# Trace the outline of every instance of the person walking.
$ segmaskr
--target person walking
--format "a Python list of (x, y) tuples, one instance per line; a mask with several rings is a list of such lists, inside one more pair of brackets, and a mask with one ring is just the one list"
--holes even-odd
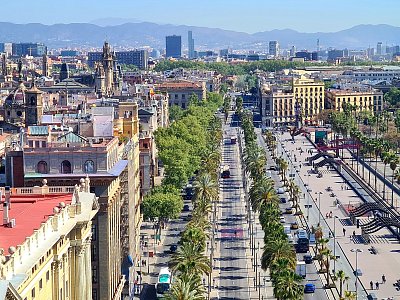
[(370, 289), (373, 290), (374, 289), (374, 285), (372, 281), (370, 281)]
[(382, 276), (382, 283), (385, 284), (386, 282), (386, 278), (384, 274)]
[(347, 229), (343, 228), (343, 236), (347, 235), (346, 234), (346, 230)]
[(375, 284), (376, 290), (379, 290), (379, 282), (376, 282)]

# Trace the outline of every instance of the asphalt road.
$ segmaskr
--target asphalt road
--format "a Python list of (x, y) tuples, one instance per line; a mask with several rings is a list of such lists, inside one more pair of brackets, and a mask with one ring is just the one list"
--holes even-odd
[(227, 124), (223, 126), (224, 134), (224, 139), (222, 155), (222, 165), (229, 165), (231, 174), (230, 178), (220, 179), (220, 190), (222, 194), (222, 199), (219, 205), (218, 232), (218, 239), (220, 251), (218, 261), (219, 259), (218, 294), (220, 299), (232, 300), (237, 299), (249, 299), (248, 268), (246, 257), (246, 247), (249, 247), (248, 240), (245, 205), (241, 198), (243, 191), (242, 177), (240, 167), (239, 149), (237, 144), (230, 144), (230, 136), (237, 136), (237, 128), (229, 126), (231, 118), (229, 116)]

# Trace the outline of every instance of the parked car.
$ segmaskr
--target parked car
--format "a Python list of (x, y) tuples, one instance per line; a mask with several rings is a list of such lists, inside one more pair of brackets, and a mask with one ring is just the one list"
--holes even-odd
[(170, 246), (170, 251), (171, 253), (175, 253), (177, 250), (177, 248), (178, 246), (174, 244)]
[(285, 223), (286, 221), (285, 222), (285, 217), (284, 216), (280, 216), (280, 223)]
[(294, 237), (292, 233), (288, 233), (287, 235), (288, 241), (291, 245), (292, 244), (294, 243)]
[(285, 213), (288, 214), (292, 214), (293, 213), (293, 209), (291, 207), (287, 207), (285, 210)]
[(276, 171), (276, 167), (274, 166), (270, 166), (269, 169), (270, 170)]
[(285, 192), (285, 188), (281, 187), (277, 189), (277, 194), (284, 194)]
[(299, 229), (299, 227), (297, 223), (298, 222), (293, 222), (292, 221), (291, 226), (290, 228), (294, 230), (297, 229)]
[(189, 205), (184, 205), (183, 208), (183, 212), (187, 212), (191, 209), (189, 209)]
[(306, 283), (304, 287), (304, 293), (314, 293), (315, 291), (315, 285), (311, 283)]
[(303, 258), (304, 262), (307, 264), (311, 264), (313, 260), (311, 255), (307, 254), (308, 255), (304, 255)]
[(287, 199), (284, 197), (280, 197), (280, 202), (283, 203), (287, 203)]

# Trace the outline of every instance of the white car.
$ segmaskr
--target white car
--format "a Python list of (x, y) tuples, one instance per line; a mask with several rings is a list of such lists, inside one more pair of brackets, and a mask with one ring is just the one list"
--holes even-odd
[(292, 233), (288, 233), (287, 235), (288, 241), (291, 245), (292, 244), (294, 243), (294, 237)]
[(286, 221), (285, 222), (285, 217), (284, 216), (280, 216), (280, 221), (281, 223), (285, 223)]

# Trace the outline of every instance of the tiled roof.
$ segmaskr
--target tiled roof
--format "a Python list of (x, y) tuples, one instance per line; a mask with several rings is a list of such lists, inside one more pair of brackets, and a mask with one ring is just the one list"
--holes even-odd
[(29, 126), (28, 128), (28, 132), (30, 135), (37, 136), (47, 136), (48, 134), (48, 127), (46, 126)]

